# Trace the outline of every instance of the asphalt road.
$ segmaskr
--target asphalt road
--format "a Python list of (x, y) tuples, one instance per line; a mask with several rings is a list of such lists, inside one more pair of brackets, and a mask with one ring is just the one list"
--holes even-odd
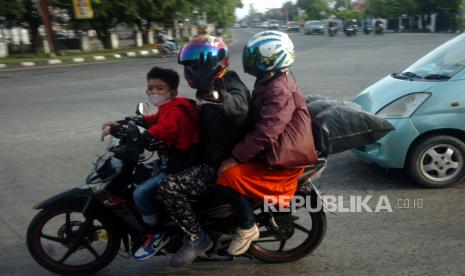
[[(134, 105), (145, 98), (145, 73), (154, 65), (175, 68), (180, 74), (182, 69), (176, 62), (176, 58), (149, 58), (94, 64), (0, 72), (0, 251), (0, 275), (51, 275), (36, 264), (27, 251), (25, 243), (26, 228), (36, 212), (31, 208), (34, 204), (52, 195), (82, 183), (97, 153), (104, 149), (99, 139), (99, 130), (102, 122), (109, 119), (118, 119), (132, 113)], [(463, 203), (465, 196), (465, 184), (461, 183), (451, 188), (440, 190), (423, 189), (414, 184), (402, 170), (386, 170), (357, 160), (350, 152), (330, 156), (328, 169), (316, 185), (327, 195), (358, 196), (387, 196), (393, 208), (393, 212), (328, 214), (328, 227), (326, 236), (319, 248), (306, 258), (295, 263), (272, 265), (244, 259), (223, 263), (196, 263), (188, 268), (179, 270), (168, 267), (166, 258), (155, 258), (139, 263), (119, 257), (98, 275), (145, 275), (168, 274), (213, 275), (242, 275), (246, 274), (269, 275), (279, 274), (284, 275), (465, 275), (465, 207)], [(379, 37), (362, 35), (351, 37), (306, 36), (301, 34), (291, 34), (297, 50), (297, 59), (293, 71), (304, 94), (320, 94), (333, 99), (351, 99), (364, 88), (388, 74), (401, 69), (453, 36), (440, 34), (387, 34)], [(231, 50), (232, 68), (237, 70), (251, 89), (254, 80), (243, 73), (241, 66), (242, 45), (258, 30), (237, 28)], [(180, 88), (181, 95), (192, 96), (192, 91), (183, 81)], [(422, 201), (422, 208), (412, 208), (414, 203)]]

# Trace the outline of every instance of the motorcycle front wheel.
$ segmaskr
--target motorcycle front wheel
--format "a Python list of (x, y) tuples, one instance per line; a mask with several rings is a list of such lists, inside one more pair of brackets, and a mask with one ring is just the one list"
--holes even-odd
[(119, 233), (112, 227), (110, 222), (103, 218), (88, 219), (84, 217), (78, 207), (57, 207), (43, 210), (36, 215), (29, 226), (27, 233), (27, 243), (28, 249), (33, 258), (44, 268), (55, 273), (67, 275), (87, 275), (100, 270), (109, 264), (116, 256), (120, 248), (121, 238)]

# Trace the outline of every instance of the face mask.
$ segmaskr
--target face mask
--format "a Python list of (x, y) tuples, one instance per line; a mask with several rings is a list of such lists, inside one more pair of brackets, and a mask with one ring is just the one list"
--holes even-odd
[(170, 98), (169, 94), (165, 95), (155, 94), (153, 94), (148, 96), (148, 101), (153, 104), (153, 105), (158, 107), (162, 104), (167, 100)]

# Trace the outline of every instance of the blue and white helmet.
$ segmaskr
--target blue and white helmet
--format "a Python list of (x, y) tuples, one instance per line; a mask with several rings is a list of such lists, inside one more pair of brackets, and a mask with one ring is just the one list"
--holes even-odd
[(288, 67), (295, 61), (295, 52), (293, 43), (287, 34), (279, 31), (263, 31), (253, 36), (248, 42), (244, 48), (242, 60), (244, 71), (249, 74), (256, 76), (270, 70), (276, 70)]

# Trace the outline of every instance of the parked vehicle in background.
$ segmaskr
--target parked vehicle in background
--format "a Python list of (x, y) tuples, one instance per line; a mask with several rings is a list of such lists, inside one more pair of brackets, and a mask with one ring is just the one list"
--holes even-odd
[(325, 30), (325, 28), (324, 24), (320, 21), (315, 20), (313, 21), (309, 21), (305, 22), (304, 29), (304, 33), (307, 35), (314, 34), (318, 34), (323, 35)]
[(234, 28), (239, 28), (240, 26), (240, 24), (239, 23), (235, 23), (231, 26)]
[(247, 23), (245, 22), (241, 22), (240, 25), (241, 28), (246, 28), (247, 27)]
[(287, 31), (290, 32), (300, 32), (300, 24), (297, 22), (288, 22), (287, 27)]
[(270, 21), (269, 25), (269, 29), (277, 29), (275, 30), (279, 29), (279, 21), (275, 20), (271, 20), (273, 21)]
[(424, 186), (432, 188), (444, 188), (465, 179), (465, 47), (465, 33), (447, 42), (426, 55), (400, 73), (393, 73), (364, 90), (353, 100), (365, 110), (387, 119), (396, 129), (375, 143), (358, 149), (354, 151), (359, 158), (387, 168), (405, 168), (413, 180)]
[(269, 22), (265, 21), (263, 23), (262, 21), (261, 27), (267, 29), (271, 28), (270, 27), (270, 26)]

